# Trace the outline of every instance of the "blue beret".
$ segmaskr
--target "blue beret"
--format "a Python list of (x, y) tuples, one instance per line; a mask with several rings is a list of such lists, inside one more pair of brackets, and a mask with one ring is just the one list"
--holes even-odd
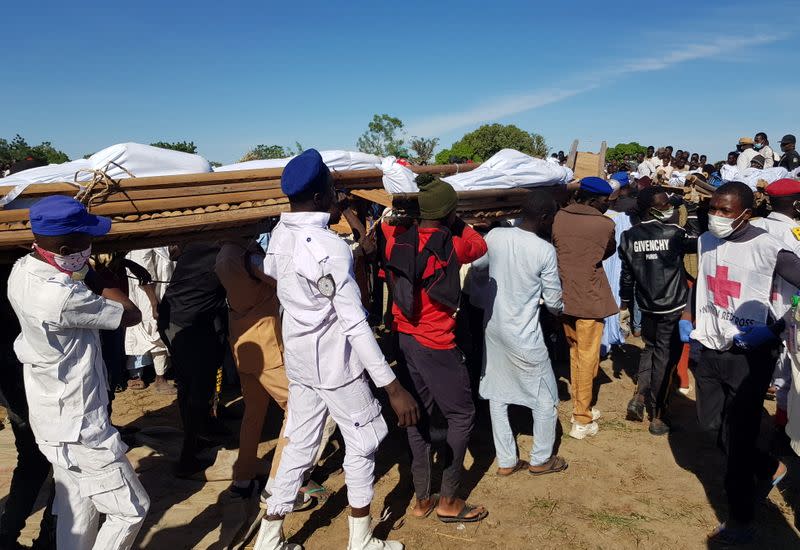
[(622, 187), (629, 185), (629, 173), (625, 171), (620, 171), (613, 174), (610, 178), (619, 182)]
[(618, 182), (614, 181), (613, 183), (598, 177), (586, 177), (580, 180), (580, 189), (592, 193), (599, 195), (611, 195), (615, 190), (619, 188)]
[(281, 181), (281, 187), (284, 194), (289, 198), (307, 192), (324, 192), (330, 173), (319, 152), (314, 149), (309, 149), (290, 160), (282, 172)]
[(96, 237), (106, 235), (111, 227), (111, 221), (108, 217), (97, 216), (89, 213), (81, 203), (74, 199), (66, 196), (55, 195), (43, 198), (32, 205), (29, 212), (32, 232), (37, 235), (48, 236), (61, 236), (73, 233), (84, 233)]

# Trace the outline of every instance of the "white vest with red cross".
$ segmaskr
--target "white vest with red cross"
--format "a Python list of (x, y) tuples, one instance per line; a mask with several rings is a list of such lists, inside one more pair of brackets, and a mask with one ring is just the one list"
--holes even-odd
[(699, 266), (696, 290), (696, 328), (692, 333), (692, 338), (708, 348), (724, 352), (732, 346), (734, 336), (750, 328), (765, 325), (769, 314), (772, 283), (778, 253), (784, 246), (776, 238), (765, 232), (746, 242), (733, 242), (718, 238), (708, 231), (699, 238)]

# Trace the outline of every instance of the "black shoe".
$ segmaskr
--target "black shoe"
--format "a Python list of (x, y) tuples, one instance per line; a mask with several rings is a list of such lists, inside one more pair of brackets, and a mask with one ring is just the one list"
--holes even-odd
[(627, 413), (626, 418), (630, 421), (643, 422), (645, 411), (645, 406), (644, 399), (640, 396), (636, 395), (630, 400), (627, 406)]
[(659, 418), (654, 418), (650, 423), (649, 427), (649, 431), (652, 435), (659, 436), (668, 434), (670, 432), (670, 428), (668, 424)]

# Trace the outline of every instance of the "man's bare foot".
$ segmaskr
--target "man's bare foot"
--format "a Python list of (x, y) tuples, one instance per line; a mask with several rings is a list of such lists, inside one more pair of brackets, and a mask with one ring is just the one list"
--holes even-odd
[(497, 475), (502, 477), (506, 477), (511, 475), (517, 472), (529, 467), (529, 463), (522, 460), (518, 460), (517, 464), (511, 467), (505, 468), (497, 468)]
[(438, 495), (433, 495), (425, 499), (417, 499), (415, 506), (411, 511), (411, 516), (418, 518), (425, 518), (429, 516), (431, 512), (435, 509), (439, 501)]
[(456, 521), (468, 523), (481, 520), (488, 515), (488, 510), (482, 506), (476, 506), (467, 504), (465, 500), (452, 497), (440, 497), (438, 505), (436, 508), (436, 514), (441, 521), (448, 522)]
[(154, 390), (158, 393), (173, 395), (177, 393), (177, 389), (173, 385), (169, 383), (163, 375), (157, 375), (153, 384)]

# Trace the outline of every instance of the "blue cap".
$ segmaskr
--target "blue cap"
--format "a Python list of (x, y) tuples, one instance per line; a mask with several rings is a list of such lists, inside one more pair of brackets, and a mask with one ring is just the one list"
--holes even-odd
[(48, 236), (61, 236), (73, 233), (84, 233), (96, 237), (102, 236), (108, 233), (111, 227), (111, 219), (89, 213), (81, 203), (72, 198), (59, 195), (44, 197), (32, 205), (29, 212), (32, 232), (37, 235)]
[(610, 178), (617, 181), (623, 187), (629, 185), (629, 172), (624, 171), (620, 171), (613, 174)]
[(282, 172), (281, 181), (281, 188), (284, 194), (290, 198), (299, 194), (310, 192), (324, 192), (327, 184), (330, 171), (323, 161), (319, 152), (314, 149), (309, 149), (290, 160)]
[(614, 180), (610, 181), (597, 177), (585, 177), (580, 180), (580, 189), (590, 193), (593, 193), (599, 195), (610, 195), (619, 188), (619, 183)]

